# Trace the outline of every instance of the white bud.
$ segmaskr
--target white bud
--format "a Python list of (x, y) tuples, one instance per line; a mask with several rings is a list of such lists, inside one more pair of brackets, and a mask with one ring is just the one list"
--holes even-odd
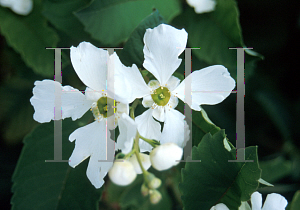
[(150, 193), (150, 201), (152, 204), (156, 204), (161, 200), (162, 196), (160, 192), (156, 190), (151, 190)]
[[(151, 164), (149, 155), (141, 153), (139, 153), (140, 159), (145, 170), (148, 170), (150, 168)], [(132, 164), (133, 165), (135, 170), (137, 174), (141, 174), (143, 173), (137, 159), (136, 155), (134, 154), (129, 160)]]
[(125, 186), (131, 184), (135, 179), (137, 175), (131, 162), (124, 160), (119, 159), (119, 160), (114, 162), (113, 166), (108, 173), (110, 180), (114, 183), (121, 186)]
[(167, 143), (154, 148), (150, 153), (150, 158), (152, 166), (157, 170), (162, 171), (162, 170), (166, 170), (178, 164), (179, 164), (179, 159), (180, 161), (183, 154), (183, 149), (177, 145), (173, 143)]

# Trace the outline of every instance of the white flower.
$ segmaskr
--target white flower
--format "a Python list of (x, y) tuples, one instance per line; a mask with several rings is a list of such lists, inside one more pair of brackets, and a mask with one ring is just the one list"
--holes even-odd
[[(90, 108), (95, 118), (95, 121), (74, 131), (69, 137), (70, 142), (76, 140), (74, 150), (70, 158), (69, 166), (75, 167), (89, 156), (90, 158), (87, 170), (87, 176), (91, 182), (96, 188), (100, 188), (104, 183), (103, 179), (112, 165), (112, 161), (114, 157), (114, 141), (110, 139), (110, 132), (106, 129), (114, 129), (117, 125), (118, 121), (122, 121), (121, 117), (122, 113), (128, 114), (129, 110), (128, 105), (114, 100), (108, 97), (109, 92), (114, 92), (106, 88), (107, 76), (120, 61), (114, 57), (109, 55), (107, 51), (97, 48), (91, 44), (86, 42), (81, 42), (78, 47), (71, 47), (71, 62), (77, 74), (81, 80), (87, 87), (84, 94), (70, 86), (63, 86), (58, 82), (50, 80), (36, 81), (33, 90), (33, 96), (30, 101), (35, 110), (34, 119), (41, 123), (62, 119), (70, 117), (74, 120), (82, 117)], [(61, 116), (54, 116), (55, 98), (58, 93), (57, 90), (62, 90), (61, 95)]]
[(274, 193), (268, 194), (262, 208), (262, 195), (258, 192), (254, 192), (251, 196), (251, 200), (252, 210), (284, 210), (288, 203), (286, 199), (282, 196), (280, 194)]
[(0, 0), (0, 5), (4, 7), (9, 7), (11, 10), (20, 15), (27, 15), (32, 11), (33, 5), (33, 1), (31, 0)]
[(111, 181), (116, 184), (122, 186), (124, 186), (128, 185), (134, 181), (137, 175), (135, 171), (134, 167), (130, 161), (119, 159), (118, 160), (114, 162), (113, 167), (109, 170), (108, 174)]
[[(147, 170), (151, 167), (150, 156), (146, 154), (142, 153), (139, 153), (139, 156), (143, 166), (145, 170)], [(129, 159), (129, 163), (130, 161), (134, 167), (135, 170), (137, 174), (141, 174), (143, 173), (141, 168), (138, 162), (136, 155), (135, 154)]]
[(210, 210), (229, 210), (229, 208), (225, 205), (226, 204), (220, 203), (216, 205), (211, 208)]
[[(185, 81), (191, 81), (192, 97), (192, 102), (188, 102), (190, 107), (195, 110), (200, 111), (201, 109), (199, 105), (204, 104), (216, 104), (222, 102), (231, 92), (235, 86), (235, 82), (225, 67), (220, 65), (211, 66), (194, 72), (188, 76), (185, 80), (180, 83), (180, 80), (172, 75), (182, 62), (178, 57), (184, 51), (187, 41), (187, 34), (184, 29), (180, 30), (168, 25), (162, 24), (152, 29), (147, 29), (144, 38), (144, 55), (145, 59), (143, 65), (147, 70), (155, 76), (157, 80), (152, 80), (147, 85), (143, 79), (141, 74), (135, 65), (125, 71), (120, 71), (116, 68), (115, 77), (115, 83), (119, 86), (116, 93), (129, 103), (135, 99), (143, 97), (143, 105), (150, 108), (141, 115), (135, 118), (139, 132), (143, 137), (160, 140), (161, 144), (169, 142), (176, 143), (179, 147), (184, 147), (185, 124), (184, 115), (174, 109), (178, 103), (178, 98), (184, 101), (185, 97)], [(150, 151), (152, 146), (145, 144), (140, 144), (141, 151)], [(164, 123), (164, 129), (160, 135), (160, 124), (153, 119), (152, 116), (159, 121)]]
[(178, 164), (182, 157), (183, 151), (183, 149), (175, 144), (173, 143), (165, 143), (165, 144), (158, 146), (151, 151), (150, 154), (150, 160), (153, 167), (154, 168), (159, 171), (166, 170)]
[[(282, 196), (280, 194), (274, 193), (268, 194), (263, 206), (262, 208), (262, 195), (258, 192), (254, 192), (251, 196), (251, 209), (247, 202), (242, 202), (242, 204), (239, 208), (239, 210), (284, 210), (288, 203), (286, 199)], [(229, 209), (225, 204), (221, 203), (217, 205), (212, 207), (210, 210), (229, 210)]]
[(194, 7), (196, 13), (204, 13), (214, 11), (216, 3), (216, 1), (214, 0), (187, 0), (187, 3), (192, 7)]

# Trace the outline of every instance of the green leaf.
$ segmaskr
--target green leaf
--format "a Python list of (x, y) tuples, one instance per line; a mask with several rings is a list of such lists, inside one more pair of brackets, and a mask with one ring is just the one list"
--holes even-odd
[[(204, 136), (205, 134), (209, 133), (213, 134), (212, 135), (216, 133), (221, 129), (213, 123), (208, 117), (203, 107), (201, 107), (201, 111), (196, 111), (192, 110), (192, 135), (193, 145), (198, 145), (201, 140)], [(184, 113), (184, 105), (182, 101), (179, 101), (179, 103), (177, 107), (177, 109), (183, 113)]]
[(287, 210), (298, 210), (300, 205), (300, 190), (298, 190), (294, 195), (291, 203), (288, 205)]
[(210, 133), (206, 134), (201, 141), (198, 147), (193, 147), (192, 154), (193, 160), (201, 160), (201, 162), (187, 162), (184, 169), (182, 169), (182, 182), (179, 186), (180, 190), (181, 190), (183, 203), (186, 210), (193, 209), (209, 209), (218, 203), (223, 203), (227, 205), (230, 210), (237, 210), (241, 203), (241, 201), (245, 201), (249, 200), (252, 193), (258, 188), (261, 171), (258, 165), (257, 154), (257, 147), (249, 147), (245, 149), (245, 160), (254, 160), (254, 162), (228, 162), (228, 160), (234, 160), (236, 157), (236, 150), (232, 149), (229, 153), (225, 148), (223, 142), (224, 138), (226, 138), (224, 130), (221, 130), (212, 136)]
[(121, 0), (105, 1), (95, 0), (90, 6), (76, 13), (76, 15), (79, 19), (85, 26), (85, 30), (91, 34), (93, 38), (105, 44), (116, 47), (116, 45), (126, 40), (141, 21), (153, 12), (153, 9), (158, 9), (164, 18), (169, 21), (180, 12), (180, 3), (176, 0), (167, 0), (163, 1), (159, 0), (138, 0), (134, 1), (128, 0)]
[(292, 172), (292, 161), (288, 160), (281, 156), (271, 160), (261, 161), (260, 162), (260, 167), (262, 170), (262, 178), (268, 182), (274, 183), (274, 182), (278, 181), (283, 178), (291, 174)]
[[(29, 209), (52, 209), (98, 209), (98, 203), (103, 189), (95, 189), (86, 176), (87, 160), (80, 164), (74, 169), (69, 166), (67, 162), (45, 162), (45, 160), (50, 160), (54, 158), (54, 125), (52, 121), (51, 123), (43, 124), (39, 126), (30, 134), (24, 140), (24, 146), (12, 179), (14, 183), (12, 189), (14, 193), (12, 200), (12, 209), (20, 209), (24, 210)], [(74, 143), (68, 142), (68, 136), (77, 128), (77, 124), (69, 120), (63, 120), (62, 145), (63, 150), (62, 155), (63, 160), (68, 160), (74, 147)]]
[(87, 41), (85, 39), (87, 35), (81, 22), (75, 17), (74, 12), (80, 10), (90, 2), (90, 0), (67, 0), (61, 1), (45, 0), (43, 3), (43, 15), (58, 29), (64, 32), (71, 37), (76, 37), (82, 41)]
[(10, 46), (14, 47), (14, 50), (21, 54), (22, 58), (29, 67), (33, 69), (35, 73), (45, 76), (53, 76), (54, 68), (54, 51), (44, 49), (47, 47), (56, 47), (59, 39), (55, 31), (48, 27), (46, 19), (40, 14), (41, 6), (40, 0), (34, 0), (34, 6), (33, 11), (27, 16), (20, 16), (15, 14), (6, 8), (0, 7), (0, 29), (1, 33), (6, 39)]
[[(195, 13), (192, 8), (186, 8), (182, 15), (178, 16), (173, 22), (175, 25), (179, 25), (187, 30), (188, 34), (188, 45), (192, 48), (200, 48), (192, 51), (200, 60), (205, 61), (208, 65), (212, 65), (216, 64), (223, 65), (228, 68), (233, 78), (236, 78), (236, 66), (237, 52), (233, 49), (231, 50), (227, 48), (245, 47), (242, 36), (240, 23), (239, 22), (239, 11), (235, 0), (229, 0), (225, 1), (221, 0), (217, 0), (215, 11), (209, 13), (199, 14)], [(251, 54), (250, 58), (247, 58), (247, 62), (255, 59), (258, 54), (247, 50), (245, 54)]]
[(147, 28), (153, 28), (159, 25), (160, 24), (165, 22), (164, 20), (157, 10), (143, 20), (132, 33), (128, 40), (121, 51), (119, 55), (120, 59), (124, 65), (129, 66), (133, 66), (131, 65), (135, 64), (140, 68), (141, 68), (144, 60), (144, 56), (143, 51), (144, 45), (143, 38)]

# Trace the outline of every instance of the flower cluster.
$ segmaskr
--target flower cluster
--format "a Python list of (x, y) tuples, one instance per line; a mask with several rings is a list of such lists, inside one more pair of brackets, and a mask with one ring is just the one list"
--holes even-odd
[[(100, 188), (104, 182), (104, 177), (108, 174), (112, 182), (119, 185), (127, 185), (134, 181), (138, 173), (144, 175), (144, 182), (141, 188), (142, 195), (149, 195), (151, 203), (157, 203), (162, 196), (157, 189), (161, 185), (161, 180), (157, 178), (151, 173), (147, 171), (151, 166), (158, 171), (166, 170), (179, 163), (182, 157), (184, 147), (188, 139), (189, 129), (182, 113), (175, 109), (178, 104), (179, 99), (187, 103), (193, 110), (201, 111), (200, 104), (208, 104), (212, 105), (222, 102), (231, 92), (235, 86), (235, 81), (224, 66), (216, 65), (192, 72), (185, 80), (181, 81), (176, 77), (172, 76), (181, 63), (179, 56), (185, 49), (187, 41), (187, 33), (184, 29), (180, 30), (168, 25), (162, 24), (152, 29), (147, 29), (144, 38), (144, 68), (156, 78), (146, 83), (140, 71), (135, 64), (130, 67), (124, 66), (116, 53), (109, 55), (108, 51), (98, 48), (87, 42), (80, 43), (78, 47), (71, 47), (70, 51), (71, 61), (75, 71), (81, 80), (87, 87), (84, 93), (70, 86), (62, 86), (59, 82), (50, 80), (36, 81), (33, 90), (33, 96), (30, 101), (35, 110), (34, 119), (42, 123), (71, 117), (73, 121), (80, 118), (90, 109), (96, 121), (77, 129), (68, 137), (70, 141), (75, 141), (75, 148), (69, 160), (70, 166), (75, 167), (90, 156), (87, 172), (87, 177), (96, 188)], [(53, 112), (55, 105), (55, 90), (61, 90), (61, 116), (54, 116)], [(111, 139), (109, 130), (115, 129), (118, 125), (120, 133), (116, 143)], [(134, 115), (135, 107), (140, 103), (148, 109), (139, 116)], [(192, 94), (192, 101), (185, 101), (185, 94)], [(191, 85), (191, 92), (187, 93), (185, 89), (185, 85)], [(115, 161), (113, 162), (115, 151), (118, 151)], [(108, 148), (116, 148), (112, 152)], [(142, 102), (138, 101), (142, 97)]]
[[(239, 208), (239, 210), (284, 210), (287, 205), (287, 200), (282, 196), (280, 194), (274, 193), (267, 195), (267, 197), (262, 208), (262, 195), (258, 192), (254, 192), (251, 196), (251, 209), (247, 202), (242, 202), (242, 204)], [(225, 204), (221, 203), (219, 203), (211, 208), (210, 210), (229, 210), (229, 209)]]

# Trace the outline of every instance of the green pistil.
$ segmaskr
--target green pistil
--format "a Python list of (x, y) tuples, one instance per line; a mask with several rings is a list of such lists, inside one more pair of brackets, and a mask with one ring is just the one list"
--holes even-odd
[(116, 110), (115, 100), (112, 99), (107, 97), (101, 97), (97, 102), (97, 107), (99, 111), (100, 114), (105, 118), (112, 116), (116, 111), (117, 109)]
[(170, 98), (171, 95), (169, 90), (167, 89), (169, 88), (164, 87), (160, 87), (156, 89), (152, 95), (151, 93), (151, 96), (153, 100), (156, 104), (160, 106), (164, 106), (169, 102)]

